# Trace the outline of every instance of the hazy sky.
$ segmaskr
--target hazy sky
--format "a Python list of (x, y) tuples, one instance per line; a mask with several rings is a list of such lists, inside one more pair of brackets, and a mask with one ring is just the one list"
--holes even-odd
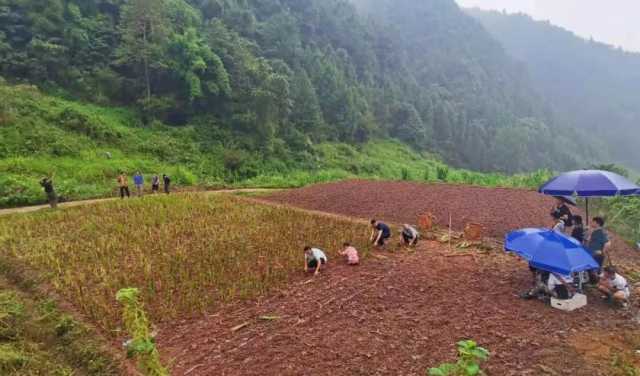
[(506, 10), (510, 12), (524, 12), (539, 20), (547, 20), (556, 25), (572, 31), (581, 36), (588, 38), (592, 36), (595, 40), (622, 47), (627, 50), (640, 51), (640, 0), (456, 0), (461, 7), (477, 7), (485, 9)]

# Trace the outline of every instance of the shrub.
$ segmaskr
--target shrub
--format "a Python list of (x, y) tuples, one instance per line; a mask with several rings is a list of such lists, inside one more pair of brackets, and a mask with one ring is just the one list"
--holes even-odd
[(0, 344), (0, 370), (2, 374), (9, 374), (18, 370), (27, 364), (28, 360), (27, 356), (21, 351), (17, 349), (11, 344)]
[(139, 299), (139, 290), (135, 288), (120, 289), (116, 295), (116, 300), (123, 305), (123, 319), (126, 329), (132, 338), (130, 343), (127, 346), (127, 352), (128, 356), (138, 358), (138, 368), (146, 375), (151, 376), (168, 376), (169, 373), (160, 362), (159, 354), (155, 346), (155, 341), (151, 334), (151, 329), (142, 305)]
[(10, 291), (0, 292), (0, 339), (8, 340), (15, 339), (18, 334), (19, 321), (21, 320), (24, 314), (24, 305), (19, 300), (16, 294)]
[(458, 361), (455, 363), (445, 363), (436, 368), (431, 368), (428, 372), (428, 376), (472, 376), (483, 375), (484, 373), (480, 368), (480, 363), (487, 360), (489, 356), (489, 352), (485, 349), (478, 346), (476, 342), (471, 340), (465, 340), (457, 343), (458, 353)]
[(437, 170), (437, 176), (438, 180), (442, 181), (446, 181), (449, 174), (449, 168), (445, 166), (443, 167), (438, 167)]

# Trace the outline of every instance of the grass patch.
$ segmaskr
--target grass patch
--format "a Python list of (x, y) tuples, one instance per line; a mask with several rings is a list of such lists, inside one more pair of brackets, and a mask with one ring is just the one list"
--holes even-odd
[(181, 195), (148, 197), (137, 200), (110, 202), (105, 204), (0, 218), (0, 248), (12, 260), (35, 269), (63, 295), (102, 328), (115, 331), (120, 325), (120, 310), (113, 298), (117, 291), (126, 287), (138, 287), (152, 320), (169, 319), (183, 315), (203, 312), (221, 302), (257, 296), (290, 281), (293, 273), (302, 271), (302, 248), (309, 243), (327, 250), (330, 257), (338, 257), (336, 252), (344, 241), (350, 241), (366, 252), (367, 226), (305, 213), (298, 210), (257, 204), (232, 195)]
[(32, 291), (28, 293), (18, 289), (4, 277), (0, 277), (0, 349), (0, 374), (5, 375), (95, 375), (116, 375), (120, 374), (115, 361), (103, 349), (103, 345), (97, 339), (96, 333), (58, 309), (53, 301)]

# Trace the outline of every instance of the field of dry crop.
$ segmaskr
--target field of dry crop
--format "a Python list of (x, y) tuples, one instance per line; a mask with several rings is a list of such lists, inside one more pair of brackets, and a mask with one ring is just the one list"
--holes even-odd
[(242, 198), (224, 195), (208, 196), (193, 194), (168, 197), (155, 197), (54, 211), (46, 211), (28, 215), (13, 215), (0, 218), (0, 248), (2, 255), (14, 263), (35, 269), (63, 296), (103, 329), (114, 330), (120, 323), (120, 310), (113, 296), (121, 288), (131, 286), (140, 287), (150, 317), (156, 322), (200, 313), (234, 299), (255, 297), (286, 283), (294, 272), (302, 269), (302, 249), (307, 243), (328, 250), (331, 259), (343, 241), (351, 241), (360, 245), (367, 235), (366, 226), (347, 221), (308, 214), (298, 210), (251, 203)]

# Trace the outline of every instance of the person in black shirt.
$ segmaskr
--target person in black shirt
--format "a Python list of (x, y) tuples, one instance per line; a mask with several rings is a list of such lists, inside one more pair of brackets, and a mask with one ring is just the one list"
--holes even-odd
[(585, 239), (585, 230), (582, 217), (579, 215), (575, 215), (573, 218), (574, 226), (571, 235), (574, 239), (578, 240), (580, 243), (584, 243)]
[(169, 194), (170, 192), (170, 186), (171, 180), (169, 176), (165, 174), (163, 174), (164, 193)]
[(53, 177), (44, 177), (40, 182), (40, 184), (43, 188), (47, 197), (48, 202), (52, 209), (53, 208), (57, 208), (58, 199), (53, 184)]
[(384, 247), (385, 243), (391, 236), (391, 232), (389, 227), (385, 223), (372, 219), (371, 222), (372, 229), (371, 238), (372, 244), (382, 247)]
[(563, 219), (567, 228), (573, 227), (573, 216), (569, 208), (563, 199), (559, 197), (556, 197), (557, 202), (550, 214), (557, 220)]

